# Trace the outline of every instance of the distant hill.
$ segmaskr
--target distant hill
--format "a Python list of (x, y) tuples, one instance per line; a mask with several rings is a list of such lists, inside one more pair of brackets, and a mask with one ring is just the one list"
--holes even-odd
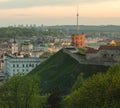
[[(88, 32), (120, 32), (120, 26), (114, 25), (80, 25), (80, 31), (85, 32), (85, 33)], [(76, 32), (77, 28), (76, 30), (76, 25), (62, 25), (60, 26), (52, 26), (48, 27), (48, 28), (60, 30), (69, 30), (69, 32), (73, 32), (71, 33)]]
[(63, 52), (61, 49), (60, 51), (48, 59), (48, 60), (41, 64), (37, 67), (31, 72), (29, 73), (32, 75), (36, 75), (40, 78), (41, 82), (42, 91), (43, 93), (47, 93), (51, 91), (53, 88), (58, 87), (59, 87), (63, 94), (69, 93), (72, 87), (76, 80), (78, 75), (81, 73), (83, 73), (84, 80), (85, 79), (89, 77), (98, 72), (107, 72), (105, 71), (109, 68), (108, 67), (95, 65), (86, 65), (80, 64), (75, 60), (68, 55), (63, 53)]

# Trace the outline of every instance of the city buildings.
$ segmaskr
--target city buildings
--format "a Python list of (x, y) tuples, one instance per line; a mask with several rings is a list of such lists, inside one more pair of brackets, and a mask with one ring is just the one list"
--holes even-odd
[(40, 58), (40, 54), (38, 52), (40, 51), (35, 51), (33, 50), (33, 46), (30, 41), (31, 40), (28, 40), (24, 41), (21, 45), (17, 45), (19, 44), (15, 41), (15, 38), (13, 42), (11, 42), (10, 46), (9, 44), (10, 52), (7, 52), (3, 53), (3, 59), (2, 57), (0, 64), (1, 62), (1, 71), (7, 76), (13, 76), (15, 74), (19, 73), (26, 74), (28, 73), (38, 65), (47, 59), (48, 58)]

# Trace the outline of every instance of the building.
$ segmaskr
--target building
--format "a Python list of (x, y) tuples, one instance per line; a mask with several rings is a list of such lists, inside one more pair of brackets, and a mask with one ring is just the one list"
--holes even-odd
[[(0, 73), (0, 81), (2, 81), (4, 80), (5, 76), (1, 71)], [(1, 82), (0, 83), (1, 85)]]
[(23, 44), (22, 42), (22, 51), (27, 52), (34, 50), (33, 49), (33, 44), (30, 43), (30, 40), (25, 40)]
[(10, 45), (6, 42), (2, 44), (0, 44), (0, 58), (1, 56), (4, 52), (6, 52), (10, 51)]
[(41, 63), (47, 59), (45, 58), (31, 57), (23, 56), (25, 57), (20, 57), (12, 55), (8, 55), (8, 54), (4, 56), (3, 71), (5, 74), (5, 75), (12, 76), (15, 74), (20, 73), (27, 74), (28, 73), (37, 66)]
[(70, 50), (69, 51), (69, 52), (74, 53), (78, 53), (79, 50), (75, 47), (73, 46), (67, 46), (63, 48)]
[(96, 61), (94, 60), (99, 61), (114, 62), (120, 62), (120, 46), (106, 45), (102, 45), (104, 46), (100, 46), (98, 50), (93, 49), (91, 48), (87, 48), (86, 56), (87, 60), (92, 60)]
[(44, 51), (39, 50), (37, 51), (38, 50), (33, 50), (31, 53), (31, 57), (39, 57), (44, 54)]
[(72, 45), (78, 48), (85, 48), (85, 34), (83, 33), (81, 34), (73, 34), (72, 37)]
[(94, 48), (90, 47), (86, 47), (86, 58), (87, 60), (91, 60), (92, 62), (92, 60), (99, 61), (99, 59), (98, 50)]
[(0, 72), (2, 72), (3, 64), (3, 60), (4, 59), (0, 58)]
[(109, 46), (105, 45), (104, 46), (100, 46), (99, 51), (98, 52), (100, 57), (102, 61), (109, 61), (116, 62), (120, 61), (120, 46), (111, 46), (107, 45)]
[(18, 45), (16, 41), (15, 42), (15, 38), (11, 45), (11, 49), (12, 53), (11, 51), (12, 54), (17, 54), (18, 52)]

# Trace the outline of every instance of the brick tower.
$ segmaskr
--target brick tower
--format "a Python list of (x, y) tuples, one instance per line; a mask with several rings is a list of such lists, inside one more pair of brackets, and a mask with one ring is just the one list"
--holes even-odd
[(72, 37), (72, 45), (78, 48), (85, 48), (85, 34), (83, 33), (81, 34), (73, 34)]

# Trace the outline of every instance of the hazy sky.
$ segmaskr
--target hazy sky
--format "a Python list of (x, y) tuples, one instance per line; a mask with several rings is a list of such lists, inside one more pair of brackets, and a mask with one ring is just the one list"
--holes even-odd
[(0, 26), (4, 26), (18, 24), (33, 24), (42, 25), (40, 24), (47, 25), (75, 25), (76, 23), (76, 17), (77, 7), (79, 7), (79, 24), (82, 25), (105, 25), (109, 24), (114, 25), (120, 25), (120, 0), (0, 0)]

